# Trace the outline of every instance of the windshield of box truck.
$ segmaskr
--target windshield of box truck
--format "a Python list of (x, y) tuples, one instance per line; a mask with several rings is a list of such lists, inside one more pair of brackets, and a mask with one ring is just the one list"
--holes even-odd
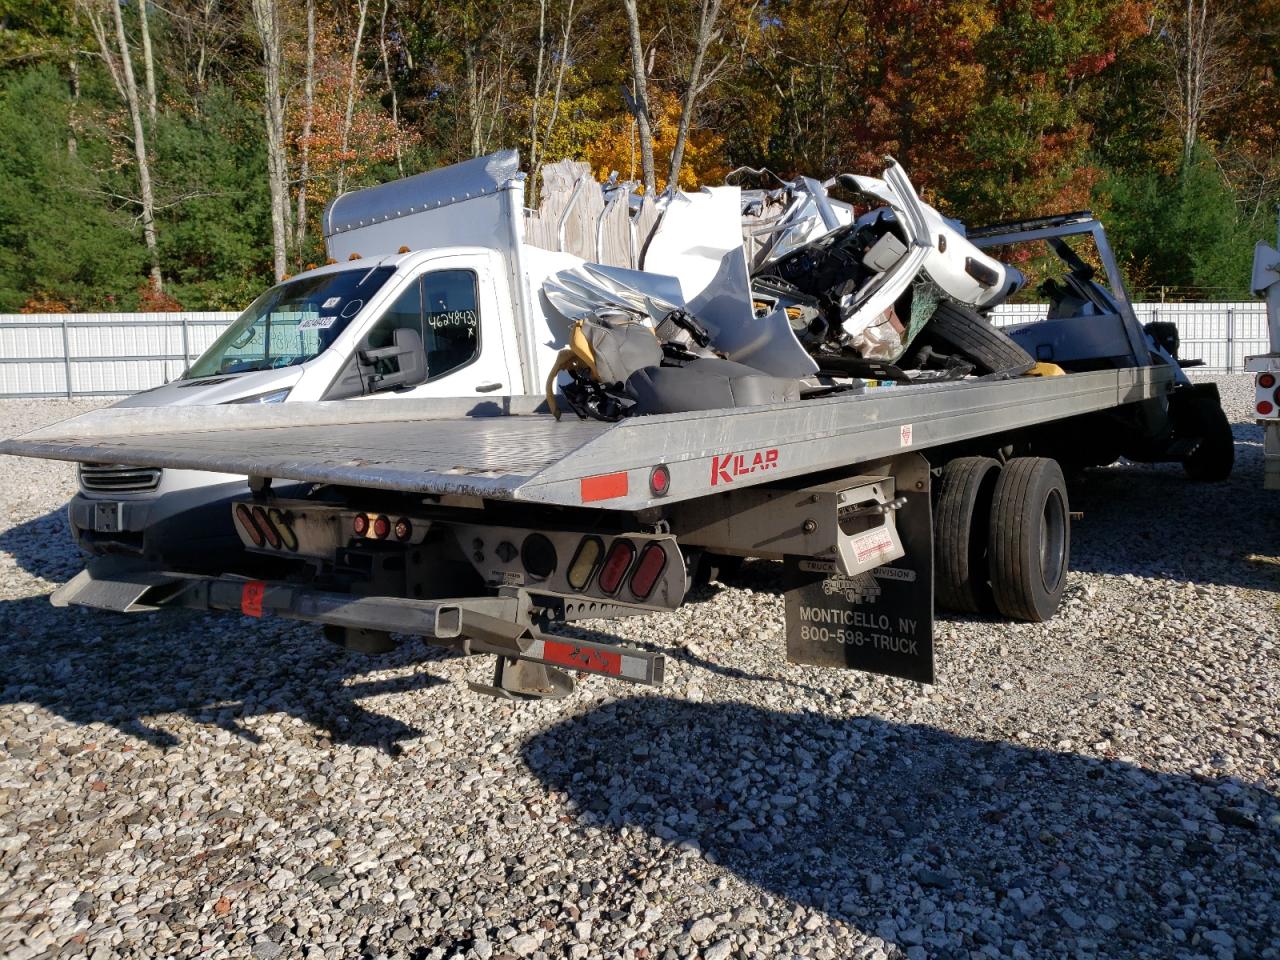
[(326, 350), (394, 272), (393, 267), (375, 267), (329, 273), (285, 282), (266, 291), (193, 363), (182, 379), (190, 379), (291, 366), (310, 360)]

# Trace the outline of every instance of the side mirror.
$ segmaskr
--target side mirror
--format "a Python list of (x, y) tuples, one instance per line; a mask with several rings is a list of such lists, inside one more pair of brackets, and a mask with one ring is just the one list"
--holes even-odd
[(394, 330), (392, 346), (374, 349), (363, 349), (359, 351), (359, 360), (363, 366), (375, 368), (375, 372), (368, 374), (368, 385), (371, 392), (414, 386), (426, 380), (428, 375), (426, 354), (420, 334), (416, 330), (401, 327)]

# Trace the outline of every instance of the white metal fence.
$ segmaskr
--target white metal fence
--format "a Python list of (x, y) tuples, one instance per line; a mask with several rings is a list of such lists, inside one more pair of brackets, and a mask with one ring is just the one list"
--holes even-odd
[[(176, 376), (238, 315), (234, 312), (183, 312), (175, 313), (57, 314), (0, 314), (0, 398), (105, 396), (129, 394), (159, 385)], [(1163, 320), (1176, 323), (1180, 333), (1182, 358), (1204, 360), (1207, 372), (1241, 371), (1244, 356), (1267, 352), (1266, 306), (1260, 301), (1207, 303), (1135, 303), (1139, 321)], [(1046, 307), (1040, 304), (1016, 304), (998, 308), (995, 319), (1000, 325), (1043, 319)]]
[(157, 386), (182, 373), (188, 363), (206, 349), (226, 326), (237, 316), (237, 312), (182, 312), (178, 313), (31, 314), (0, 314), (0, 397), (66, 397), (128, 394)]
[[(1265, 302), (1259, 301), (1163, 303), (1157, 302), (1137, 302), (1134, 306), (1139, 322), (1165, 321), (1177, 324), (1180, 342), (1179, 356), (1183, 359), (1202, 359), (1205, 372), (1226, 373), (1242, 371), (1245, 356), (1266, 353), (1269, 347)], [(995, 311), (995, 322), (1000, 326), (1043, 319), (1046, 311), (1045, 304), (1015, 304), (1002, 306)]]

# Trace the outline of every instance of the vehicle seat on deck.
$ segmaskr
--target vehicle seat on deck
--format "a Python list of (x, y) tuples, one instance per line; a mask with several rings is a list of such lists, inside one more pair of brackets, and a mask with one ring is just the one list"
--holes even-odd
[(625, 382), (625, 391), (637, 401), (633, 412), (639, 414), (653, 414), (762, 405), (796, 400), (800, 398), (799, 380), (772, 376), (752, 367), (719, 358), (697, 358), (678, 366), (647, 366), (633, 372)]

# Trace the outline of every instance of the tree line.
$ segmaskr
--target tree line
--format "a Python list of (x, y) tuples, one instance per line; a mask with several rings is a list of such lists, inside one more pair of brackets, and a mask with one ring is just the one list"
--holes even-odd
[(271, 281), (323, 259), (319, 218), (326, 202), (343, 191), (516, 145), (535, 192), (541, 164), (571, 156), (651, 191), (718, 183), (737, 167), (764, 168), (779, 177), (877, 171), (888, 154), (902, 162), (927, 200), (971, 223), (1092, 207), (1103, 215), (1133, 287), (1188, 297), (1246, 295), (1251, 245), (1273, 233), (1280, 188), (1280, 0), (742, 0), (0, 0), (0, 311), (229, 308), (242, 306)]

